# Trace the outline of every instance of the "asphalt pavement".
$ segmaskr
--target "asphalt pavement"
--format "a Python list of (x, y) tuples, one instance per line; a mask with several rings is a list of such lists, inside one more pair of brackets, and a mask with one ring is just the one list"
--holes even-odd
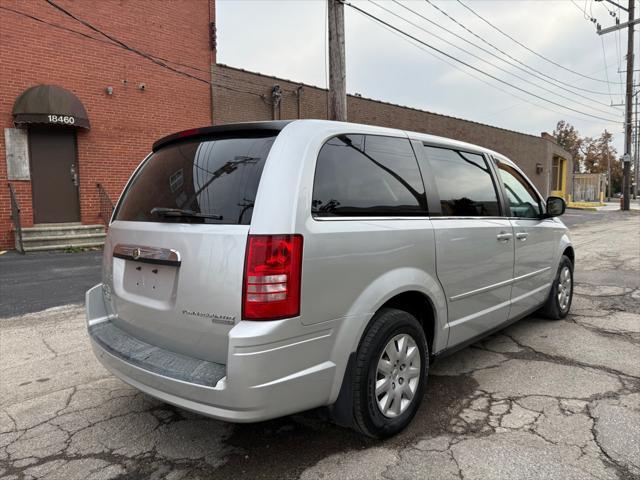
[(596, 221), (601, 221), (608, 217), (614, 218), (622, 213), (614, 211), (597, 211), (573, 209), (567, 209), (564, 215), (560, 217), (565, 224), (570, 228), (572, 228), (585, 223)]
[(84, 302), (84, 293), (91, 287), (100, 282), (102, 251), (92, 251), (75, 253), (55, 252), (30, 253), (23, 255), (10, 251), (0, 256), (0, 318), (40, 311), (51, 307)]

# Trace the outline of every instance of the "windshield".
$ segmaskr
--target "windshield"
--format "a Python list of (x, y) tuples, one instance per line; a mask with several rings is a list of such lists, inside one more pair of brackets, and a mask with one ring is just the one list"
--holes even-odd
[[(150, 156), (132, 179), (121, 200), (114, 219), (120, 221), (165, 222), (228, 224), (249, 224), (257, 190), (266, 158), (275, 139), (272, 134), (268, 136), (247, 136), (228, 138), (186, 140), (161, 149)], [(203, 215), (167, 215), (162, 213), (168, 209), (177, 209)]]

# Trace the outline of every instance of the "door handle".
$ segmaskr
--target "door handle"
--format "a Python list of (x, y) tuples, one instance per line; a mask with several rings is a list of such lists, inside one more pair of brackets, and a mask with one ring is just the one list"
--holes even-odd
[(70, 170), (71, 180), (75, 187), (76, 186), (77, 187), (79, 183), (78, 182), (78, 175), (75, 168), (75, 164), (71, 164)]
[(529, 234), (525, 232), (518, 232), (516, 235), (517, 240), (526, 241), (527, 238)]
[(497, 240), (501, 242), (507, 242), (511, 239), (513, 235), (510, 233), (502, 232), (496, 236)]

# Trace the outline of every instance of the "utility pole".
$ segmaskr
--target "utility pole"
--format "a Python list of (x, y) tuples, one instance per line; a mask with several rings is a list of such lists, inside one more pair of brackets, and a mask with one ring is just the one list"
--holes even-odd
[(347, 121), (346, 83), (345, 54), (344, 15), (344, 6), (341, 0), (327, 0), (328, 4), (328, 32), (329, 54), (329, 71), (328, 114), (330, 120)]
[(640, 191), (640, 153), (638, 153), (638, 147), (640, 147), (640, 118), (638, 118), (638, 97), (640, 97), (640, 89), (635, 92), (636, 102), (636, 121), (635, 136), (636, 144), (633, 150), (634, 161), (633, 166), (634, 164), (633, 170), (635, 174), (636, 178), (636, 186), (633, 198), (637, 199)]
[(626, 75), (625, 128), (625, 150), (623, 168), (623, 203), (622, 210), (629, 210), (631, 197), (630, 193), (631, 175), (631, 145), (632, 123), (633, 79), (634, 57), (634, 26), (635, 0), (628, 0), (628, 31)]
[(611, 170), (611, 155), (609, 151), (607, 149), (607, 163), (608, 167), (607, 172), (607, 201), (610, 201), (612, 193), (611, 192), (612, 181)]
[(628, 0), (628, 8), (623, 7), (612, 0), (605, 0), (608, 2), (628, 12), (628, 22), (611, 27), (602, 30), (599, 25), (597, 33), (600, 35), (619, 30), (626, 27), (628, 35), (627, 46), (625, 113), (624, 128), (625, 136), (625, 140), (623, 160), (623, 197), (622, 210), (630, 210), (630, 204), (631, 162), (631, 149), (632, 117), (633, 85), (634, 51), (634, 25), (639, 22), (635, 18), (635, 0)]

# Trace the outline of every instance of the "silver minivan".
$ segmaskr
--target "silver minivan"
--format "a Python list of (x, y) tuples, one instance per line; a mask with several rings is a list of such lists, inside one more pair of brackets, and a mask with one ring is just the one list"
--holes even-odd
[(236, 422), (255, 422), (327, 405), (336, 423), (351, 426), (374, 438), (396, 434), (412, 420), (425, 392), (429, 363), (535, 311), (553, 320), (565, 317), (571, 307), (574, 253), (565, 225), (557, 218), (566, 209), (562, 198), (544, 199), (516, 165), (502, 155), (474, 145), (423, 134), (356, 124), (315, 120), (295, 120), (224, 125), (184, 131), (159, 140), (129, 180), (112, 217), (104, 250), (102, 283), (86, 293), (88, 333), (97, 358), (111, 372), (134, 387), (165, 402), (215, 418)]

